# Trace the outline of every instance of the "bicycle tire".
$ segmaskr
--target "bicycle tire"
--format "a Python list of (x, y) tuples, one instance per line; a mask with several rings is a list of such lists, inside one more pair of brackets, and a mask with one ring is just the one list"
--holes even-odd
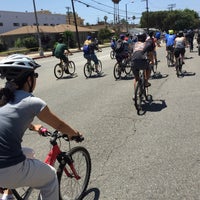
[(74, 75), (76, 67), (75, 68), (75, 63), (73, 61), (69, 61), (68, 66), (68, 70), (70, 75)]
[(92, 72), (91, 65), (90, 63), (86, 63), (84, 66), (84, 74), (86, 78), (92, 77), (91, 76)]
[(115, 59), (115, 54), (114, 50), (111, 50), (110, 54), (110, 58), (113, 59)]
[(129, 60), (131, 59), (127, 60), (125, 70), (125, 74), (128, 75), (131, 73), (131, 60)]
[(76, 170), (78, 174), (81, 178), (78, 180), (73, 176), (69, 177), (65, 174), (64, 169), (67, 168), (68, 172), (72, 172), (67, 164), (60, 174), (62, 175), (58, 177), (60, 192), (59, 190), (60, 195), (59, 200), (81, 200), (83, 195), (87, 188), (89, 182), (91, 171), (91, 160), (89, 152), (83, 147), (78, 146), (71, 149), (68, 153), (68, 154), (72, 159)]
[(170, 67), (171, 65), (171, 54), (168, 50), (167, 57), (167, 66)]
[(59, 79), (63, 77), (63, 72), (64, 74), (63, 67), (62, 68), (61, 63), (59, 63), (55, 65), (54, 70), (54, 74), (57, 79)]
[(200, 57), (200, 45), (198, 45), (198, 54)]
[(135, 96), (134, 101), (136, 110), (139, 111), (142, 109), (142, 105), (141, 107), (142, 101), (142, 94), (141, 87), (139, 82), (137, 82), (135, 90)]
[(121, 78), (121, 68), (119, 63), (117, 62), (114, 66), (113, 73), (114, 77), (116, 80)]
[(101, 73), (102, 71), (102, 63), (99, 59), (98, 61), (98, 72)]

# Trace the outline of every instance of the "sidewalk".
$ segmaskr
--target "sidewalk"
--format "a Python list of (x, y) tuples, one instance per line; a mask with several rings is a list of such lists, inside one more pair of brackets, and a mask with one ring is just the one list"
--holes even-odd
[[(33, 52), (26, 54), (28, 56), (34, 59), (37, 59), (50, 57), (52, 56), (52, 52), (51, 51), (50, 51), (43, 52), (43, 54), (41, 57), (40, 52)], [(69, 49), (72, 53), (81, 52), (83, 51), (77, 48), (74, 49)], [(109, 45), (107, 44), (103, 44), (105, 45), (99, 45), (100, 48), (108, 47)], [(8, 56), (0, 56), (0, 60), (1, 60), (4, 58)]]

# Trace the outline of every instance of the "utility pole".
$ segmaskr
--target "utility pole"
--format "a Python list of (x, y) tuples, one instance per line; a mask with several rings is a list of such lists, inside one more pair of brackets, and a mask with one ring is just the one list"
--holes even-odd
[(75, 0), (71, 0), (73, 12), (74, 20), (76, 30), (76, 34), (78, 45), (79, 51), (81, 49), (80, 44), (79, 36), (77, 24), (76, 16), (74, 6), (74, 2), (73, 1)]
[(70, 15), (69, 11), (70, 7), (66, 7), (67, 11), (68, 19), (68, 24), (70, 24)]
[(173, 8), (176, 7), (176, 4), (169, 4), (168, 7), (169, 11), (173, 11)]
[(34, 11), (36, 23), (37, 31), (38, 38), (39, 48), (39, 54), (40, 56), (44, 56), (44, 54), (42, 46), (40, 34), (39, 30), (39, 26), (38, 21), (36, 9), (35, 0), (33, 0)]
[(146, 1), (146, 9), (147, 15), (146, 13), (147, 26), (147, 33), (149, 33), (149, 13), (148, 0), (144, 0), (142, 1)]

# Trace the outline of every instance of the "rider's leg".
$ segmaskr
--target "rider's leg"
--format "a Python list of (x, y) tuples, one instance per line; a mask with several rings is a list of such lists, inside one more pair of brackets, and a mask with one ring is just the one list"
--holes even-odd
[(0, 180), (0, 184), (2, 187), (13, 188), (28, 186), (35, 188), (40, 190), (42, 197), (43, 200), (58, 200), (59, 198), (59, 189), (57, 177), (55, 169), (49, 165), (48, 165), (43, 162), (36, 159), (26, 159), (26, 160), (13, 166), (1, 169), (0, 170), (1, 179)]
[[(27, 158), (34, 159), (35, 157), (35, 153), (33, 149), (26, 147), (22, 147), (22, 150), (24, 154)], [(14, 198), (11, 190), (10, 189), (6, 189), (8, 190), (5, 190), (1, 199), (2, 200), (13, 200)]]
[(144, 75), (145, 73), (145, 86), (147, 87), (151, 86), (151, 83), (148, 82), (149, 79), (151, 74), (151, 70), (149, 66), (145, 71)]
[(97, 73), (98, 73), (98, 68), (99, 64), (97, 56), (95, 54), (91, 54), (91, 57), (95, 64), (95, 68)]

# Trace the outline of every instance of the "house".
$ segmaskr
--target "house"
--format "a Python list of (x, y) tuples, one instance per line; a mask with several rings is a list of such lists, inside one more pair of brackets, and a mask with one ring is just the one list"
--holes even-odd
[[(0, 40), (4, 41), (8, 46), (9, 47), (13, 47), (15, 43), (15, 41), (19, 38), (23, 38), (33, 36), (38, 37), (38, 35), (37, 26), (32, 25), (30, 26), (24, 26), (14, 30), (4, 33), (0, 34)], [(42, 37), (40, 38), (44, 38), (48, 37), (49, 38), (49, 42), (55, 42), (55, 38), (57, 38), (59, 34), (64, 33), (62, 32), (68, 31), (72, 32), (74, 38), (76, 42), (78, 42), (77, 39), (76, 32), (76, 28), (74, 25), (64, 24), (59, 24), (61, 25), (51, 26), (38, 26), (40, 36)], [(88, 34), (88, 33), (93, 32), (97, 33), (98, 31), (95, 29), (78, 26), (77, 27), (80, 44), (84, 44), (83, 43), (86, 38)]]

